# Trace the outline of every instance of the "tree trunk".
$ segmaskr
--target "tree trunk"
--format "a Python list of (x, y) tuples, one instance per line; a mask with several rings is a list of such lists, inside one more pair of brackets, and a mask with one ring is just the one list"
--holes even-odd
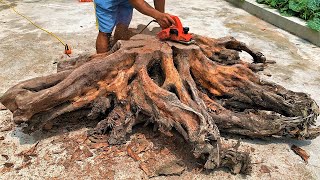
[[(194, 35), (195, 44), (187, 46), (171, 42), (161, 42), (153, 36), (143, 35), (136, 35), (128, 41), (118, 41), (109, 54), (80, 57), (74, 60), (58, 63), (58, 73), (48, 76), (36, 78), (22, 82), (8, 90), (0, 100), (13, 114), (13, 119), (16, 124), (27, 123), (26, 131), (31, 132), (55, 120), (61, 115), (79, 111), (87, 115), (89, 119), (102, 119), (90, 134), (109, 134), (108, 143), (117, 144), (124, 142), (126, 134), (130, 133), (133, 126), (139, 123), (153, 123), (159, 131), (171, 137), (173, 128), (181, 134), (194, 148), (194, 157), (206, 159), (205, 168), (212, 169), (219, 167), (228, 167), (235, 173), (246, 173), (249, 169), (249, 158), (247, 153), (238, 152), (234, 149), (224, 149), (220, 139), (220, 132), (233, 133), (253, 137), (259, 137), (277, 135), (303, 139), (308, 138), (314, 138), (319, 135), (319, 128), (311, 128), (319, 114), (319, 109), (316, 103), (307, 94), (293, 92), (273, 83), (263, 81), (254, 73), (263, 69), (266, 63), (265, 57), (259, 52), (255, 52), (242, 43), (231, 37), (215, 39)], [(246, 63), (239, 58), (239, 51), (245, 51), (253, 57), (253, 63)]]

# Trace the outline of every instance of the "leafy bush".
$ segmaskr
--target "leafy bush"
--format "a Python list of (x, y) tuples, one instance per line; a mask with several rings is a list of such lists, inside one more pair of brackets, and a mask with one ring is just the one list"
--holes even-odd
[(274, 8), (279, 9), (279, 10), (282, 15), (289, 16), (296, 16), (301, 18), (307, 21), (307, 25), (312, 29), (319, 31), (320, 31), (320, 0), (255, 0), (259, 3), (266, 4)]

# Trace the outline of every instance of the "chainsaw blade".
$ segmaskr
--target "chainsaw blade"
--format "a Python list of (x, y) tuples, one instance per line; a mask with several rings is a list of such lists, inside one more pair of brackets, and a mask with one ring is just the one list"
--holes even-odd
[(182, 43), (180, 44), (190, 45), (195, 43), (195, 41), (194, 40), (186, 41), (177, 41), (173, 40), (173, 42)]

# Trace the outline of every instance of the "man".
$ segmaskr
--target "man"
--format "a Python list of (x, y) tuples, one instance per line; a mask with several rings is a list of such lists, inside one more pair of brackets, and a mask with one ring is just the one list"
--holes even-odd
[(165, 0), (154, 0), (154, 4), (155, 8), (151, 7), (148, 3), (143, 0), (94, 0), (95, 3), (97, 20), (99, 27), (99, 33), (96, 42), (96, 49), (98, 54), (107, 52), (109, 50), (111, 34), (115, 26), (116, 27), (114, 35), (114, 42), (120, 39), (125, 40), (129, 39), (133, 35), (129, 32), (128, 27), (132, 19), (133, 7), (142, 13), (146, 15), (154, 18), (159, 24), (162, 28), (166, 28), (170, 26), (175, 22), (168, 13), (164, 13), (165, 5)]

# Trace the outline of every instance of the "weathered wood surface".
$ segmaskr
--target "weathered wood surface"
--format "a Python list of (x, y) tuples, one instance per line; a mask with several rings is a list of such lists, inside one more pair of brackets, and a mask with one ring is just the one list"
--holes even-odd
[[(262, 137), (275, 135), (303, 139), (315, 138), (319, 135), (320, 129), (313, 126), (319, 113), (319, 107), (307, 94), (293, 92), (273, 83), (262, 81), (255, 72), (263, 69), (267, 59), (259, 52), (255, 52), (245, 45), (231, 37), (215, 39), (195, 35), (195, 44), (188, 46), (170, 42), (161, 42), (153, 36), (143, 35), (136, 35), (128, 41), (121, 41), (117, 42), (110, 53), (101, 55), (83, 56), (73, 60), (59, 63), (57, 73), (48, 76), (36, 78), (22, 82), (11, 88), (1, 97), (0, 102), (13, 113), (13, 119), (16, 124), (27, 123), (26, 132), (32, 132), (56, 120), (62, 115), (66, 114), (73, 118), (77, 114), (85, 115), (90, 119), (101, 119), (90, 135), (109, 133), (108, 144), (118, 144), (125, 141), (126, 134), (130, 133), (133, 126), (139, 123), (151, 123), (155, 124), (156, 129), (171, 137), (173, 129), (177, 130), (194, 148), (194, 157), (206, 159), (205, 168), (212, 169), (219, 167), (228, 167), (235, 173), (246, 173), (249, 169), (250, 159), (247, 153), (239, 152), (235, 149), (224, 149), (220, 139), (220, 132), (231, 133), (254, 137)], [(239, 58), (239, 51), (247, 51), (253, 58), (253, 63), (246, 63)]]

